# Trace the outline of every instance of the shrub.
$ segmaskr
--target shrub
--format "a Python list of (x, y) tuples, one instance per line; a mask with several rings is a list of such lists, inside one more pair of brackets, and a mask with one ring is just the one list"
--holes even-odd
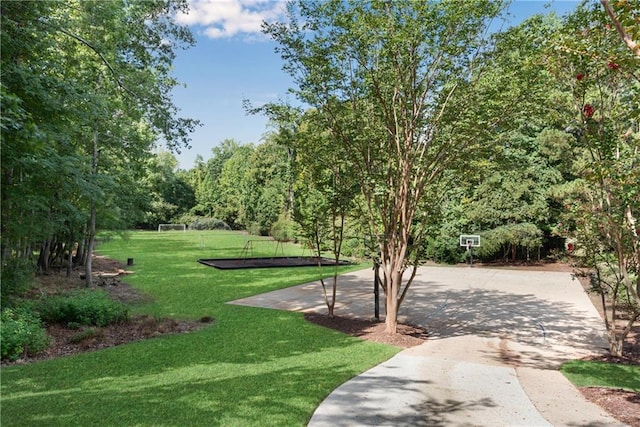
[(26, 307), (18, 307), (14, 308), (5, 308), (0, 315), (0, 334), (2, 338), (0, 342), (0, 351), (2, 360), (15, 360), (24, 354), (34, 355), (46, 349), (49, 344), (49, 338), (38, 317)]
[(254, 235), (259, 236), (263, 234), (262, 229), (259, 223), (255, 222), (251, 222), (246, 228), (246, 230), (250, 235)]
[(2, 262), (0, 288), (0, 306), (4, 308), (10, 306), (14, 299), (30, 288), (35, 268), (33, 261), (25, 258), (3, 258)]
[(71, 343), (77, 344), (89, 339), (96, 337), (99, 333), (93, 328), (91, 327), (77, 333), (70, 338), (69, 341)]
[(189, 223), (188, 228), (191, 230), (231, 230), (228, 224), (221, 220), (215, 218), (205, 217), (196, 217)]
[(465, 261), (466, 251), (461, 250), (457, 236), (453, 237), (440, 235), (435, 237), (427, 239), (423, 244), (423, 251), (426, 258), (435, 262), (451, 264), (461, 263)]
[(128, 318), (128, 310), (126, 306), (121, 303), (112, 300), (104, 291), (97, 290), (80, 290), (66, 295), (59, 295), (46, 298), (40, 301), (37, 308), (43, 321), (49, 323), (57, 323), (66, 325), (71, 327), (88, 326), (104, 326), (115, 323), (126, 321)]
[(271, 227), (270, 231), (270, 235), (277, 241), (298, 241), (298, 235), (297, 224), (292, 220), (281, 216)]
[(354, 237), (343, 240), (342, 246), (342, 254), (347, 257), (364, 258), (366, 255), (366, 248), (364, 247), (364, 243), (361, 239)]

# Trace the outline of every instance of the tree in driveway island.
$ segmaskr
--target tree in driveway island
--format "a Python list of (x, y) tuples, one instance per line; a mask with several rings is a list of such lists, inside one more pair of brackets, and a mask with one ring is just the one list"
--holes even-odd
[[(481, 108), (477, 102), (481, 77), (486, 68), (483, 61), (489, 45), (486, 37), (488, 25), (501, 13), (502, 3), (489, 0), (426, 2), (404, 1), (344, 2), (340, 0), (294, 2), (288, 6), (288, 22), (264, 23), (264, 32), (276, 41), (287, 71), (292, 75), (297, 86), (295, 93), (300, 100), (315, 109), (332, 137), (324, 139), (338, 145), (347, 157), (364, 199), (367, 221), (378, 246), (386, 303), (386, 326), (389, 333), (396, 333), (398, 311), (415, 276), (418, 252), (430, 211), (437, 203), (443, 173), (483, 149), (483, 136), (497, 124), (501, 115), (499, 102), (489, 103)], [(404, 276), (411, 267), (409, 277)]]

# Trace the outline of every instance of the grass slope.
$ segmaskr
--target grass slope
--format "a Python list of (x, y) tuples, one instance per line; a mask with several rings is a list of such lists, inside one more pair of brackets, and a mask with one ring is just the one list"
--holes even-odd
[[(213, 324), (198, 332), (158, 338), (71, 357), (2, 369), (1, 396), (2, 411), (0, 421), (3, 426), (64, 426), (79, 425), (198, 426), (305, 425), (316, 407), (335, 387), (361, 372), (387, 359), (397, 352), (397, 348), (363, 341), (307, 323), (300, 313), (227, 305), (227, 301), (315, 280), (321, 275), (318, 268), (276, 268), (253, 270), (218, 270), (198, 264), (197, 258), (239, 257), (246, 238), (236, 233), (210, 232), (181, 232), (151, 233), (137, 232), (124, 239), (115, 237), (99, 246), (99, 253), (117, 259), (135, 258), (134, 274), (127, 277), (128, 283), (154, 296), (154, 303), (133, 308), (135, 312), (192, 319), (210, 316), (216, 318)], [(253, 256), (270, 255), (276, 244), (253, 244)], [(285, 254), (300, 255), (299, 248), (285, 247)], [(332, 274), (332, 269), (324, 269), (322, 274)]]

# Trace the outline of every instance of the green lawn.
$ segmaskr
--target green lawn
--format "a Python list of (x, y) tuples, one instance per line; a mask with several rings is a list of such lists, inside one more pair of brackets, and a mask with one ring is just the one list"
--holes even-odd
[(629, 365), (617, 364), (593, 361), (574, 360), (563, 364), (560, 371), (575, 385), (579, 387), (601, 387), (620, 388), (640, 393), (640, 366), (636, 365)]
[[(135, 232), (125, 239), (115, 236), (99, 245), (98, 253), (124, 261), (134, 257), (133, 274), (127, 277), (128, 282), (153, 296), (155, 302), (133, 308), (133, 312), (189, 319), (211, 316), (215, 319), (213, 324), (197, 332), (157, 338), (95, 352), (25, 365), (5, 367), (1, 371), (1, 426), (33, 425), (50, 426), (92, 425), (187, 426), (305, 425), (319, 403), (336, 387), (355, 375), (389, 358), (400, 350), (394, 347), (367, 342), (305, 322), (301, 314), (274, 310), (227, 305), (227, 301), (315, 280), (322, 274), (331, 274), (332, 269), (304, 268), (277, 268), (246, 270), (218, 270), (198, 264), (197, 258), (239, 257), (247, 237), (227, 232)], [(253, 244), (253, 256), (274, 255), (275, 244)], [(300, 254), (300, 249), (290, 246), (283, 249), (286, 255)]]

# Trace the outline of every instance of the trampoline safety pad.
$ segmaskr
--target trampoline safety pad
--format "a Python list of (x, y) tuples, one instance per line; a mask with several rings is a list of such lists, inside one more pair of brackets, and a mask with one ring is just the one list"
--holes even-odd
[[(258, 268), (283, 267), (291, 267), (326, 266), (330, 266), (335, 265), (335, 259), (328, 258), (308, 257), (301, 256), (297, 257), (285, 257), (251, 258), (235, 258), (213, 259), (199, 259), (198, 263), (219, 269), (235, 269)], [(338, 265), (350, 265), (349, 261), (340, 261)]]

